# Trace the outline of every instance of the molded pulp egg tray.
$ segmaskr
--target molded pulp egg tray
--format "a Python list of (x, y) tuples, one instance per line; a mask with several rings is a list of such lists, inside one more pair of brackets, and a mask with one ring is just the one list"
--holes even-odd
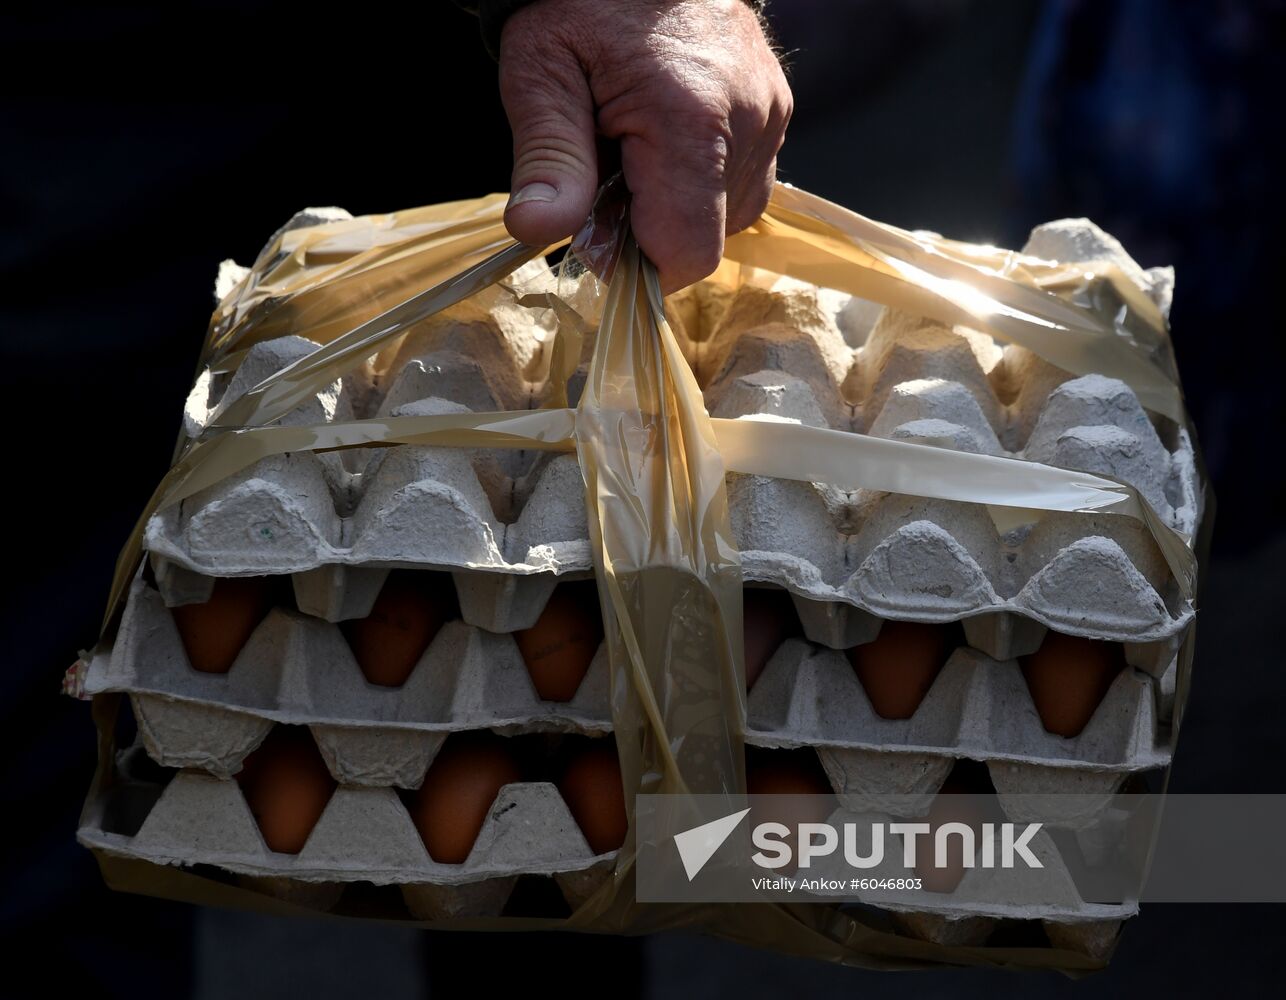
[[(108, 855), (167, 865), (209, 865), (298, 904), (327, 910), (351, 882), (400, 887), (410, 913), (421, 918), (500, 915), (519, 875), (551, 875), (572, 907), (611, 874), (612, 855), (594, 855), (553, 783), (525, 782), (503, 788), (466, 863), (438, 865), (428, 855), (397, 790), (416, 789), (449, 733), (468, 730), (601, 736), (612, 731), (606, 646), (602, 646), (570, 701), (541, 701), (511, 634), (534, 625), (558, 584), (594, 575), (582, 477), (573, 454), (406, 446), (272, 456), (152, 517), (145, 530), (146, 568), (135, 578), (113, 645), (98, 647), (84, 675), (87, 693), (123, 692), (132, 703), (140, 743), (119, 753), (120, 788), (131, 789), (131, 809), (101, 803), (88, 811), (80, 839)], [(881, 795), (934, 796), (960, 758), (984, 762), (1001, 803), (1021, 793), (1072, 792), (1109, 799), (1133, 775), (1169, 766), (1177, 657), (1194, 618), (1149, 533), (1130, 518), (1050, 513), (1026, 528), (1001, 530), (985, 506), (730, 474), (727, 495), (746, 586), (787, 594), (799, 621), (749, 690), (746, 743), (763, 748), (814, 748), (843, 808), (877, 808)], [(736, 289), (706, 282), (671, 298), (668, 316), (714, 417), (776, 419), (1105, 474), (1135, 485), (1169, 526), (1193, 536), (1203, 515), (1194, 447), (1183, 427), (1148, 415), (1125, 383), (1098, 375), (1072, 376), (1019, 346), (762, 272)], [(414, 327), (401, 341), (279, 421), (306, 425), (371, 416), (521, 409), (541, 405), (553, 316), (493, 289)], [(1052, 943), (1103, 956), (1134, 907), (1083, 903), (1048, 839), (1039, 842), (1052, 885), (1046, 907), (991, 907), (971, 896), (969, 874), (956, 891), (895, 919), (903, 932), (948, 944), (982, 944), (1002, 919), (1041, 920)], [(274, 854), (264, 843), (233, 775), (279, 723), (308, 726), (339, 786), (299, 855)], [(365, 617), (392, 569), (450, 573), (460, 614), (437, 631), (405, 685), (391, 689), (366, 682), (338, 623)], [(1067, 738), (1045, 731), (1017, 661), (1038, 649), (1048, 630), (1122, 643), (1126, 663), (1080, 736)], [(958, 645), (910, 719), (877, 715), (844, 651), (875, 640), (886, 620), (960, 624)], [(191, 667), (170, 609), (209, 600), (216, 576), (290, 576), (294, 599), (263, 617), (227, 674), (202, 674)], [(1082, 219), (1039, 227), (1025, 252), (1055, 261), (1110, 260), (1167, 312), (1169, 270), (1141, 271), (1113, 239)], [(295, 336), (255, 344), (232, 376), (203, 373), (185, 407), (191, 437), (249, 388), (317, 346)], [(528, 289), (553, 290), (554, 276), (540, 259), (517, 275)], [(290, 228), (347, 216), (299, 213)], [(225, 264), (224, 289), (240, 276)]]

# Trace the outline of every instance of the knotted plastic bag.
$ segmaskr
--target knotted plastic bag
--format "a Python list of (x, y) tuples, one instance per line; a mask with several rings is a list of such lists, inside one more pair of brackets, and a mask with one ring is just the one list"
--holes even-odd
[[(986, 504), (998, 520), (1032, 521), (1049, 511), (1108, 513), (1141, 521), (1156, 541), (1186, 602), (1195, 601), (1196, 561), (1191, 540), (1165, 525), (1135, 488), (1104, 476), (795, 424), (712, 419), (668, 322), (655, 273), (629, 234), (620, 190), (607, 190), (563, 267), (597, 272), (534, 297), (510, 288), (516, 302), (550, 308), (557, 318), (547, 407), (520, 411), (375, 418), (307, 427), (266, 426), (439, 311), (506, 282), (517, 268), (552, 249), (515, 245), (502, 228), (503, 195), (333, 223), (280, 234), (213, 315), (199, 370), (231, 373), (254, 342), (294, 334), (320, 343), (320, 348), (266, 379), (220, 414), (197, 440), (180, 439), (173, 468), (159, 485), (118, 563), (102, 636), (108, 643), (142, 555), (142, 530), (151, 515), (272, 454), (398, 445), (574, 450), (581, 466), (611, 666), (611, 709), (626, 788), (645, 793), (744, 793), (745, 680), (741, 644), (741, 573), (727, 511), (725, 473), (736, 472)], [(1186, 421), (1164, 320), (1152, 302), (1115, 270), (1069, 266), (909, 233), (868, 220), (793, 188), (778, 186), (763, 218), (728, 241), (725, 263), (712, 280), (734, 285), (762, 269), (987, 332), (1077, 374), (1098, 372), (1125, 380), (1150, 410), (1177, 421)], [(566, 921), (521, 921), (520, 926), (634, 933), (684, 926), (801, 955), (872, 967), (900, 967), (930, 962), (1007, 963), (1089, 969), (1100, 962), (1058, 949), (953, 948), (889, 934), (849, 912), (825, 904), (685, 907), (637, 904), (632, 891), (632, 840), (626, 840), (611, 880)], [(99, 854), (107, 879), (121, 889), (291, 913), (291, 905), (196, 875)], [(100, 763), (90, 800), (114, 781), (113, 721), (119, 696), (99, 695)], [(595, 338), (584, 389), (574, 410), (567, 389), (587, 335)], [(1192, 661), (1190, 638), (1181, 656), (1176, 730)], [(516, 923), (500, 919), (468, 925), (507, 930)]]

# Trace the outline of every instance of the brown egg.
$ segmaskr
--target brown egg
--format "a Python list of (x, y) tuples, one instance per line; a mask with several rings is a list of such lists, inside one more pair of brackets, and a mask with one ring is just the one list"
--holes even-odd
[(744, 654), (747, 690), (751, 689), (769, 660), (786, 639), (799, 634), (799, 623), (789, 594), (783, 591), (768, 589), (744, 589), (743, 594), (743, 620)]
[(449, 577), (443, 574), (420, 571), (395, 571), (390, 573), (368, 616), (342, 623), (341, 628), (366, 679), (373, 684), (397, 688), (405, 683), (426, 649), (445, 621), (455, 615), (456, 603)]
[(975, 864), (981, 844), (982, 827), (987, 818), (982, 800), (976, 796), (983, 792), (950, 778), (943, 785), (933, 800), (925, 818), (930, 826), (929, 835), (918, 835), (915, 872), (922, 880), (921, 886), (926, 891), (938, 893), (952, 893), (966, 874), (962, 837), (952, 835), (947, 838), (947, 864), (941, 868), (934, 865), (934, 849), (937, 830), (948, 823), (962, 823), (973, 829), (975, 838)]
[(1046, 731), (1068, 738), (1078, 736), (1088, 723), (1115, 678), (1126, 665), (1121, 643), (1088, 639), (1049, 631), (1037, 652), (1021, 659), (1021, 668), (1036, 708)]
[(248, 757), (237, 777), (248, 805), (270, 850), (282, 853), (299, 853), (330, 799), (336, 784), (319, 752), (311, 734), (306, 727), (276, 725), (264, 743)]
[(847, 654), (875, 712), (886, 719), (906, 719), (913, 716), (952, 651), (952, 626), (886, 620), (874, 641), (848, 649)]
[(430, 767), (420, 788), (411, 799), (409, 810), (431, 858), (438, 863), (461, 864), (467, 859), (500, 789), (522, 779), (521, 771), (507, 740), (488, 732), (453, 734), (445, 743)]
[(564, 702), (574, 697), (603, 638), (603, 626), (594, 581), (558, 585), (534, 626), (513, 634), (538, 695), (542, 700)]
[[(747, 793), (753, 795), (832, 795), (832, 789), (828, 778), (813, 750), (769, 750), (749, 748), (747, 758)], [(815, 804), (818, 809), (825, 807), (829, 810), (820, 818), (825, 820), (833, 809), (833, 805), (819, 802)]]
[(171, 612), (191, 665), (196, 670), (209, 673), (227, 673), (241, 649), (272, 606), (274, 587), (273, 577), (217, 578), (211, 596), (205, 603), (184, 605), (172, 608)]
[[(836, 807), (831, 785), (813, 750), (767, 750), (748, 747), (746, 776), (748, 795), (801, 796), (810, 797), (763, 801), (754, 806), (753, 818), (755, 823), (778, 822), (792, 830), (787, 840), (794, 852), (798, 841), (798, 828), (801, 823), (825, 823)], [(794, 871), (798, 865), (792, 857), (792, 862), (781, 870), (787, 872)]]
[(611, 740), (597, 740), (573, 756), (567, 765), (558, 783), (560, 793), (594, 853), (600, 854), (620, 848), (625, 839), (628, 827), (622, 776), (616, 748)]

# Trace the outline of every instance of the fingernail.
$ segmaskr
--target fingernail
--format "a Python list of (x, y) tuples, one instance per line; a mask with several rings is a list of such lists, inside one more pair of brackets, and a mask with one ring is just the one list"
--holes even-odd
[(527, 185), (511, 195), (507, 207), (511, 208), (527, 202), (551, 202), (556, 200), (558, 193), (557, 189), (547, 183), (536, 182)]

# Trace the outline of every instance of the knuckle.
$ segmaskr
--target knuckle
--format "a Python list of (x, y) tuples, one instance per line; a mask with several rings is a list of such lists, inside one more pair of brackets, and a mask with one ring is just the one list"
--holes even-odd
[(780, 121), (783, 133), (793, 116), (795, 105), (793, 93), (789, 88), (785, 88), (783, 92), (778, 95), (774, 107), (774, 118)]
[(775, 176), (775, 170), (764, 177), (762, 181), (751, 186), (749, 190), (743, 192), (735, 210), (729, 214), (727, 230), (729, 235), (737, 233), (754, 224), (762, 215), (770, 200)]
[(669, 125), (665, 146), (670, 152), (674, 169), (683, 173), (685, 185), (703, 192), (723, 188), (735, 137), (732, 127), (726, 116), (676, 117)]
[(499, 54), (499, 64), (501, 80), (505, 79), (506, 75), (521, 72), (532, 73), (538, 67), (545, 50), (552, 42), (547, 33), (536, 27), (519, 29), (516, 16), (511, 16), (506, 22), (501, 34)]
[(507, 55), (534, 57), (554, 51), (564, 51), (582, 55), (595, 36), (590, 27), (579, 19), (553, 15), (546, 3), (536, 2), (518, 6), (505, 20), (500, 39), (500, 56), (502, 64)]
[(574, 52), (555, 37), (546, 34), (522, 33), (511, 37), (506, 30), (500, 53), (498, 80), (502, 101), (507, 108), (532, 102), (566, 100), (566, 95), (585, 89), (584, 72)]
[(678, 95), (675, 102), (676, 119), (682, 128), (698, 140), (713, 141), (731, 141), (731, 109), (728, 101), (723, 100), (706, 90), (689, 89)]
[(710, 142), (730, 137), (731, 101), (721, 85), (693, 67), (668, 65), (622, 95), (610, 110), (618, 130), (640, 134), (680, 135), (689, 140)]
[(690, 281), (699, 280), (710, 274), (718, 267), (722, 257), (722, 233), (712, 238), (706, 236), (694, 240), (685, 246), (685, 250), (678, 263), (683, 271), (690, 275)]
[(570, 67), (557, 60), (528, 59), (521, 56), (516, 56), (507, 59), (502, 57), (499, 73), (499, 88), (501, 99), (507, 109), (530, 106), (534, 104), (557, 104), (566, 102), (568, 93), (584, 84), (574, 77), (574, 65)]
[(657, 226), (636, 226), (636, 234), (644, 251), (662, 271), (672, 278), (686, 284), (700, 279), (715, 271), (722, 258), (724, 228), (721, 220), (693, 222), (681, 227), (675, 226), (675, 219), (665, 220), (654, 220)]
[(788, 90), (783, 98), (779, 98), (775, 103), (767, 125), (764, 131), (765, 138), (770, 146), (774, 155), (779, 152), (784, 143), (789, 123), (793, 114), (793, 99)]

